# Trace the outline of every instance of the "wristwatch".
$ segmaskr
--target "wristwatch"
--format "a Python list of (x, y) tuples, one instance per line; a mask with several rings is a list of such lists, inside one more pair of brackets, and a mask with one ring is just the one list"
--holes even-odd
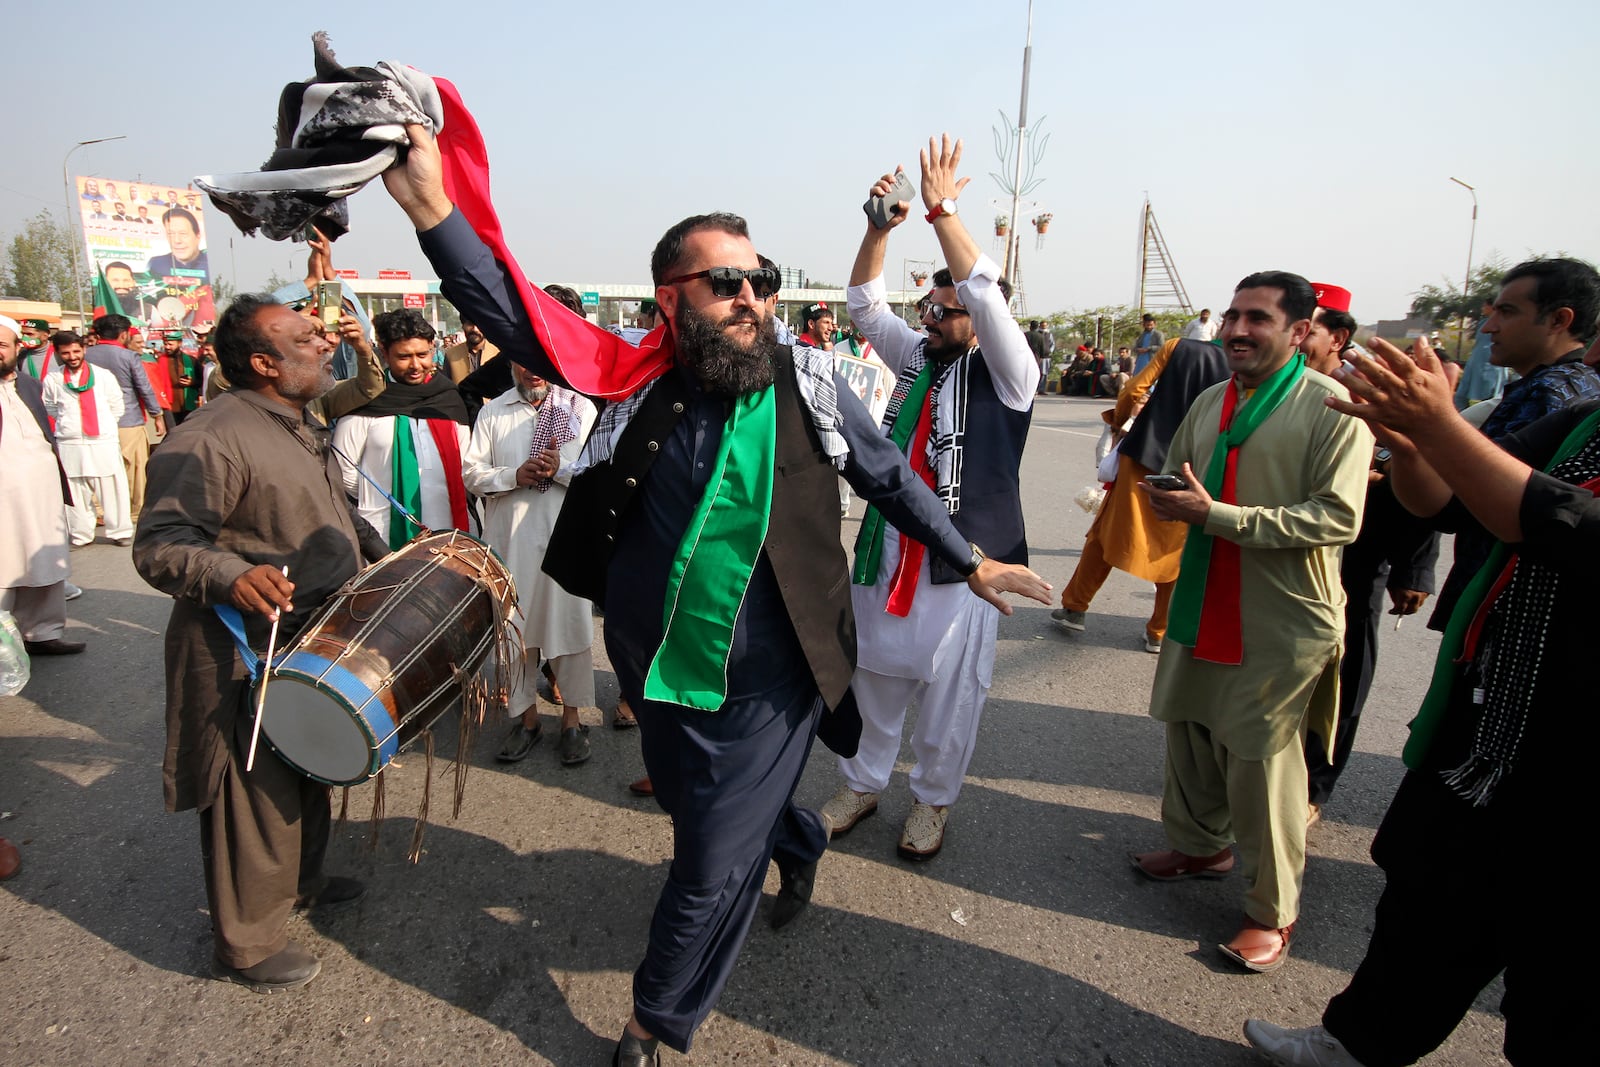
[(981, 548), (973, 542), (968, 542), (972, 553), (968, 568), (963, 574), (963, 577), (970, 577), (976, 573), (982, 563), (988, 558)]
[(953, 198), (942, 198), (925, 217), (927, 222), (932, 223), (938, 218), (945, 215), (953, 216), (958, 214), (958, 204)]

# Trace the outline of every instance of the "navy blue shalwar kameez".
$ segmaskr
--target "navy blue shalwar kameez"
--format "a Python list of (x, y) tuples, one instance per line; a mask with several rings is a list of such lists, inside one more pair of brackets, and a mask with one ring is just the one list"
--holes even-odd
[[(754, 918), (769, 860), (788, 870), (813, 862), (825, 852), (828, 835), (817, 812), (794, 805), (792, 797), (808, 757), (824, 705), (765, 551), (759, 557), (735, 624), (727, 672), (727, 700), (711, 713), (643, 699), (644, 678), (664, 635), (662, 606), (671, 562), (714, 467), (730, 402), (703, 393), (691, 378), (688, 410), (665, 441), (614, 547), (607, 579), (605, 641), (621, 690), (639, 720), (644, 759), (658, 802), (674, 821), (674, 858), (653, 915), (646, 954), (634, 977), (634, 1013), (642, 1025), (670, 1047), (686, 1053), (698, 1026), (716, 1005)], [(934, 494), (920, 481), (842, 379), (836, 379), (848, 458), (841, 473), (861, 497), (877, 504), (895, 528), (924, 539), (936, 557), (963, 571), (972, 553)], [(508, 356), (557, 381), (555, 369), (539, 349), (513, 287), (458, 211), (419, 237), (448, 297)]]

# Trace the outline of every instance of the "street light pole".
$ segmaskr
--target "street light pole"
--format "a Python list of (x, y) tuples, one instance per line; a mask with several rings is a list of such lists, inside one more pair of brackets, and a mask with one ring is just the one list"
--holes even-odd
[(79, 329), (83, 328), (84, 311), (82, 283), (76, 252), (77, 231), (74, 222), (73, 208), (75, 203), (68, 173), (68, 162), (72, 154), (82, 147), (103, 142), (126, 139), (126, 135), (115, 136), (79, 141), (67, 152), (63, 159), (62, 172), (67, 214), (66, 220), (79, 316)]
[(1018, 134), (1012, 190), (1012, 200), (1010, 213), (1011, 223), (1008, 231), (1002, 275), (1009, 284), (1015, 285), (1016, 265), (1013, 249), (1020, 248), (1020, 221), (1017, 217), (1020, 199), (1023, 168), (1023, 155), (1026, 149), (1027, 108), (1028, 104), (1033, 4), (1029, 0), (1018, 121)]
[[(1450, 177), (1450, 181), (1467, 189), (1472, 198), (1471, 228), (1469, 234), (1469, 245), (1462, 297), (1465, 305), (1470, 287), (1471, 270), (1475, 239), (1475, 231), (1478, 208), (1474, 187), (1454, 177)], [(1467, 310), (1464, 306), (1457, 340), (1456, 361), (1460, 362), (1465, 329), (1466, 314)]]

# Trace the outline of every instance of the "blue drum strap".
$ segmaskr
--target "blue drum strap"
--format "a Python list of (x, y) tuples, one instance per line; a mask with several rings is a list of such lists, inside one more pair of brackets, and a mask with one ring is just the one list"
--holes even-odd
[(421, 520), (354, 462), (341, 450), (330, 443), (330, 448), (336, 455), (353, 469), (373, 487), (390, 505), (419, 529), (427, 529)]
[(214, 612), (229, 631), (236, 644), (242, 659), (249, 673), (252, 685), (258, 680), (261, 670), (261, 659), (250, 647), (246, 635), (242, 617), (239, 611), (230, 604), (217, 603), (213, 607)]

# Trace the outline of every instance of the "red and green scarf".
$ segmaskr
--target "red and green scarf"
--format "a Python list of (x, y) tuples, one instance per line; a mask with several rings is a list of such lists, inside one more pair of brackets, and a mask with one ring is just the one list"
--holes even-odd
[(96, 438), (100, 436), (97, 402), (94, 392), (94, 375), (92, 365), (85, 358), (77, 373), (78, 381), (74, 382), (74, 372), (63, 366), (62, 371), (62, 380), (67, 389), (76, 394), (78, 399), (82, 435), (86, 438)]
[[(412, 416), (394, 415), (394, 441), (391, 453), (391, 482), (394, 497), (415, 517), (422, 514), (420, 469), (411, 425)], [(469, 529), (467, 498), (462, 477), (462, 462), (455, 421), (426, 417), (425, 423), (433, 438), (445, 474), (450, 503), (452, 527), (463, 530)], [(406, 514), (390, 506), (388, 546), (393, 550), (401, 548), (422, 531)]]
[[(934, 485), (935, 475), (927, 455), (927, 441), (931, 431), (931, 391), (937, 364), (931, 360), (924, 364), (896, 412), (889, 434), (890, 439), (907, 457), (912, 469), (931, 489)], [(882, 559), (886, 519), (874, 505), (865, 514), (855, 546), (855, 564), (851, 580), (858, 585), (872, 585), (877, 582)], [(900, 534), (900, 561), (892, 580), (886, 611), (899, 617), (908, 615), (919, 579), (926, 546)]]
[(54, 349), (48, 342), (31, 349), (25, 349), (24, 365), (27, 375), (41, 382), (49, 372)]
[[(1207, 534), (1202, 526), (1191, 526), (1188, 531), (1171, 606), (1168, 636), (1177, 643), (1192, 648), (1195, 659), (1227, 665), (1242, 664), (1241, 575), (1240, 548), (1235, 542)], [(1275, 412), (1303, 375), (1306, 357), (1297, 351), (1291, 359), (1257, 388), (1241, 407), (1238, 375), (1228, 381), (1219, 420), (1219, 438), (1202, 482), (1211, 497), (1227, 504), (1237, 504), (1237, 472), (1240, 446)]]
[[(1465, 683), (1460, 666), (1475, 659), (1483, 627), (1492, 608), (1508, 585), (1521, 556), (1497, 540), (1489, 558), (1463, 592), (1451, 614), (1437, 656), (1431, 684), (1417, 715), (1409, 726), (1410, 734), (1402, 753), (1404, 765), (1414, 770), (1422, 766), (1449, 709), (1455, 686)], [(1568, 435), (1544, 469), (1547, 473), (1576, 453), (1600, 430), (1600, 410), (1589, 415)], [(1579, 486), (1600, 496), (1600, 484), (1589, 482)]]

